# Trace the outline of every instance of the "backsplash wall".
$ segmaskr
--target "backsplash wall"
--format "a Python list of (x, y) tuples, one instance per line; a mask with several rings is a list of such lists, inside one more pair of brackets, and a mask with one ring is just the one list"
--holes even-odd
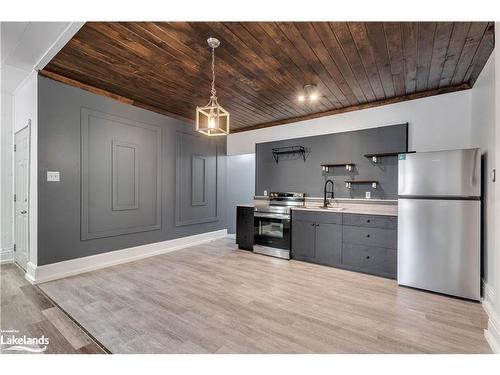
[[(383, 157), (378, 159), (377, 163), (373, 163), (365, 154), (406, 151), (408, 142), (408, 123), (362, 130), (277, 141), (256, 144), (256, 166), (255, 195), (263, 195), (265, 191), (294, 191), (305, 192), (308, 197), (323, 197), (323, 184), (328, 179), (333, 179), (335, 197), (344, 198), (365, 198), (365, 192), (371, 192), (371, 198), (378, 199), (397, 199), (398, 163), (397, 156)], [(290, 146), (303, 146), (306, 150), (306, 161), (300, 155), (280, 156), (278, 164), (274, 158), (271, 149)], [(345, 187), (345, 180), (375, 180), (379, 182), (376, 188), (372, 188), (370, 184), (354, 185), (349, 189)], [(322, 171), (321, 164), (350, 163), (354, 164), (352, 171), (348, 171), (343, 167), (330, 168), (328, 173)]]

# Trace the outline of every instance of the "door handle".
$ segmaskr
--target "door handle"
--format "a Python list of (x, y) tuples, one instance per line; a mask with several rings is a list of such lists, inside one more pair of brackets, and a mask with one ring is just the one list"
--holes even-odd
[(28, 212), (26, 210), (22, 210), (21, 209), (20, 214), (25, 214)]

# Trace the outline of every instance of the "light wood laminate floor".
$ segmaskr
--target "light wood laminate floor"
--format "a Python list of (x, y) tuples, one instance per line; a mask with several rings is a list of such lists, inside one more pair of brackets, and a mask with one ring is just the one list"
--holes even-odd
[(342, 270), (295, 261), (282, 260), (237, 250), (233, 240), (223, 239), (205, 244), (44, 284), (40, 287), (112, 353), (490, 353), (483, 335), (488, 320), (480, 304), (397, 286), (396, 281)]
[[(90, 337), (57, 306), (35, 286), (31, 285), (24, 277), (24, 272), (12, 263), (0, 266), (0, 328), (5, 341), (11, 336), (20, 337), (24, 336), (37, 338), (43, 335), (49, 339), (45, 354), (102, 354), (106, 351)], [(12, 345), (1, 345), (0, 353), (13, 354), (24, 354), (31, 353), (24, 350), (16, 351), (9, 349)], [(39, 345), (34, 345), (33, 349), (38, 349)]]

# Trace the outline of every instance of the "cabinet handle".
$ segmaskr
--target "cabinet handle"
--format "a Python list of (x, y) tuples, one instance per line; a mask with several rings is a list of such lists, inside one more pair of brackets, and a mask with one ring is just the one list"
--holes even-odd
[(317, 227), (319, 227), (319, 224), (316, 224)]
[(367, 223), (370, 223), (370, 219), (367, 219)]
[(315, 223), (312, 223), (311, 226), (315, 226)]
[(366, 237), (369, 238), (370, 238), (370, 234), (367, 234)]
[(370, 259), (370, 256), (368, 255), (367, 254), (366, 259)]

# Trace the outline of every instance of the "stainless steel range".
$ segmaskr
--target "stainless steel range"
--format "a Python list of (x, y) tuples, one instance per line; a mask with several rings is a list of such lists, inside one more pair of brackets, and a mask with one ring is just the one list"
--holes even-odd
[(290, 259), (290, 215), (291, 207), (304, 206), (305, 198), (305, 194), (296, 192), (270, 192), (268, 200), (256, 205), (254, 215), (254, 241), (255, 245), (253, 251), (256, 253), (288, 259)]

